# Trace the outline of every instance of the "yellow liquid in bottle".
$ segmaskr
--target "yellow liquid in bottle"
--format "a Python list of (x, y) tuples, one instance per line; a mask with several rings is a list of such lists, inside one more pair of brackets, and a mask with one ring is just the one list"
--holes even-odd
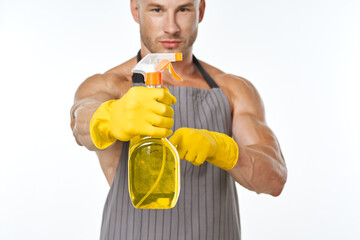
[(180, 187), (180, 163), (178, 154), (176, 150), (166, 138), (140, 137), (141, 136), (131, 139), (129, 153), (129, 189), (130, 197), (135, 208), (146, 209), (166, 209), (173, 208), (177, 203)]

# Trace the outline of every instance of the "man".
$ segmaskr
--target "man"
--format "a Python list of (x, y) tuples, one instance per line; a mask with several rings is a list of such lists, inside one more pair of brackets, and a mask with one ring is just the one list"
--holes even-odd
[[(195, 58), (192, 54), (192, 47), (197, 35), (198, 25), (203, 19), (205, 8), (205, 0), (131, 0), (131, 9), (134, 20), (140, 25), (141, 49), (137, 56), (103, 74), (97, 74), (87, 79), (80, 86), (75, 95), (75, 102), (71, 110), (71, 125), (77, 143), (97, 153), (102, 169), (111, 188), (105, 205), (100, 239), (240, 239), (240, 222), (237, 196), (234, 180), (244, 187), (252, 191), (278, 196), (283, 189), (287, 176), (287, 171), (278, 141), (266, 123), (261, 98), (252, 84), (243, 78), (224, 73), (220, 70)], [(127, 176), (128, 141), (135, 135), (140, 134), (162, 137), (169, 137), (174, 132), (169, 140), (176, 146), (181, 159), (181, 188), (178, 203), (172, 210), (140, 210), (133, 207), (129, 198)], [(131, 70), (140, 59), (149, 53), (161, 53), (164, 52), (182, 52), (184, 61), (173, 63), (174, 69), (185, 80), (181, 83), (172, 78), (167, 72), (163, 72), (163, 84), (169, 88), (151, 89), (141, 87), (143, 79), (131, 74)]]

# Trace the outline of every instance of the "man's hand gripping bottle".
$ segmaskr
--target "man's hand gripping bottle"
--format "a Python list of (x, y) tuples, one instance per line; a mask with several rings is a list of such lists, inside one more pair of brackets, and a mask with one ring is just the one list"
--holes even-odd
[[(178, 199), (180, 188), (180, 161), (178, 153), (175, 147), (169, 142), (167, 138), (159, 138), (148, 136), (137, 136), (130, 140), (129, 152), (128, 173), (129, 191), (132, 202), (135, 208), (146, 209), (168, 209), (173, 208), (176, 204)], [(145, 84), (149, 87), (160, 88), (162, 83), (161, 78), (161, 72), (167, 68), (173, 77), (181, 81), (183, 80), (175, 73), (170, 62), (182, 61), (182, 53), (155, 53), (149, 54), (140, 61), (132, 70), (132, 72), (143, 74), (145, 79)]]

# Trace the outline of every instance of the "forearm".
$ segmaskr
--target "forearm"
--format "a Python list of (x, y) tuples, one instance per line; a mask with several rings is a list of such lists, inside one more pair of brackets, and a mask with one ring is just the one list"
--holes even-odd
[(264, 144), (255, 144), (257, 145), (239, 146), (239, 157), (237, 163), (234, 168), (228, 171), (236, 181), (247, 189), (260, 193), (266, 193), (277, 197), (281, 192), (287, 179), (287, 171), (283, 157), (279, 149), (270, 145)]
[(89, 128), (91, 119), (94, 113), (103, 102), (98, 100), (92, 99), (84, 99), (75, 103), (71, 110), (71, 125), (73, 132), (74, 138), (75, 136), (76, 141), (79, 145), (84, 146), (88, 149), (92, 151), (96, 151), (100, 150), (95, 147), (90, 135), (90, 130)]

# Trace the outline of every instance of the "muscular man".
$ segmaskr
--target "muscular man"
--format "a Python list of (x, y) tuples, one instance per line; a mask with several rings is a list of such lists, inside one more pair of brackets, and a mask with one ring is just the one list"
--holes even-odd
[[(228, 74), (202, 61), (198, 61), (192, 53), (194, 42), (197, 36), (198, 25), (203, 19), (205, 8), (205, 0), (131, 0), (131, 9), (134, 20), (140, 25), (141, 49), (137, 56), (103, 74), (97, 74), (86, 79), (77, 90), (74, 104), (71, 110), (71, 126), (77, 143), (96, 153), (106, 178), (111, 187), (105, 205), (101, 230), (101, 239), (240, 239), (240, 220), (235, 182), (252, 191), (278, 196), (282, 192), (287, 176), (287, 171), (277, 138), (265, 122), (264, 109), (260, 96), (252, 84), (243, 78)], [(169, 140), (176, 145), (181, 159), (181, 188), (178, 203), (172, 210), (140, 210), (133, 207), (129, 198), (127, 176), (128, 140), (137, 133), (161, 137), (169, 137), (174, 132)], [(141, 75), (131, 74), (131, 70), (140, 59), (149, 53), (161, 53), (164, 52), (182, 52), (184, 61), (173, 63), (174, 69), (185, 81), (179, 82), (171, 77), (167, 72), (163, 72), (163, 83), (169, 89), (145, 89)], [(91, 136), (90, 129), (97, 134)]]

